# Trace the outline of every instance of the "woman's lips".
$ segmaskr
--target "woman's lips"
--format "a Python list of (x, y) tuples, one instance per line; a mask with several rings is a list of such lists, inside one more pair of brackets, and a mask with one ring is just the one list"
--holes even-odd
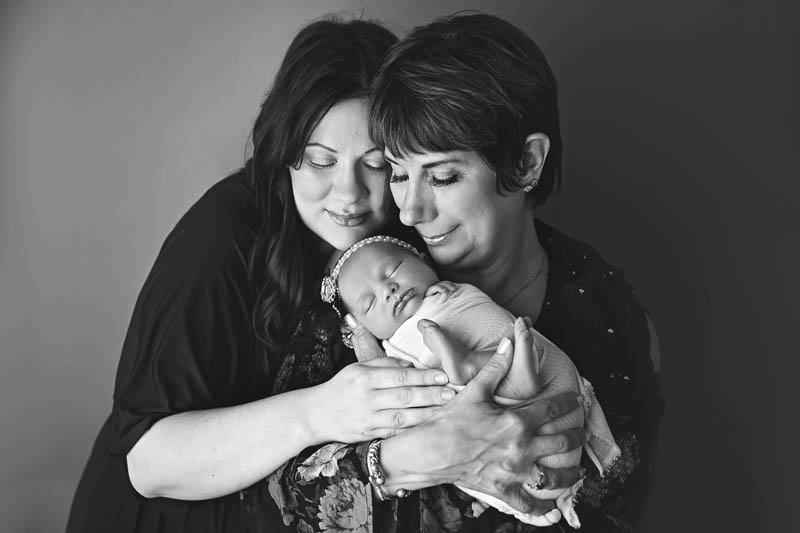
[(458, 227), (458, 225), (450, 230), (444, 233), (436, 235), (431, 236), (427, 236), (420, 233), (426, 245), (431, 246), (435, 246), (441, 244), (450, 237), (453, 233)]
[(393, 308), (393, 314), (396, 315), (403, 309), (408, 302), (415, 294), (414, 288), (410, 288), (403, 292), (400, 296), (395, 302)]
[(347, 227), (357, 226), (363, 223), (369, 215), (370, 211), (355, 213), (338, 213), (334, 211), (326, 210), (325, 211), (328, 215), (336, 224)]

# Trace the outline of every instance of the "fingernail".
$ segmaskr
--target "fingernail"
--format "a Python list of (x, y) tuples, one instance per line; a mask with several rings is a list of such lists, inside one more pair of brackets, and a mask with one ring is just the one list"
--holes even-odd
[(407, 367), (412, 367), (413, 365), (414, 364), (409, 361), (403, 360), (399, 360), (399, 364), (402, 366)]
[(497, 349), (497, 353), (502, 354), (503, 354), (507, 353), (511, 345), (511, 341), (507, 338), (504, 337), (500, 342)]
[(351, 314), (347, 314), (344, 318), (346, 325), (351, 328), (355, 328), (357, 326), (357, 322), (356, 320)]
[(431, 325), (430, 321), (426, 319), (422, 319), (418, 321), (417, 325), (418, 331), (422, 331), (427, 328)]
[(580, 395), (577, 395), (576, 399), (579, 406), (582, 406), (584, 402), (584, 396), (579, 394)]
[(528, 328), (534, 327), (533, 326), (533, 324), (531, 318), (528, 316), (524, 316), (523, 319), (527, 327)]
[(434, 378), (435, 382), (438, 384), (445, 384), (449, 381), (447, 375), (443, 373), (437, 373)]
[(442, 399), (447, 401), (448, 400), (452, 399), (455, 395), (455, 391), (449, 389), (447, 390), (442, 392), (441, 395)]

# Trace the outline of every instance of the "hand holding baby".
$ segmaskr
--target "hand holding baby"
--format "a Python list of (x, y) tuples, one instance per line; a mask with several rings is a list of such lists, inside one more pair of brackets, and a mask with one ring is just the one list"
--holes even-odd
[(440, 370), (412, 368), (406, 363), (393, 358), (382, 357), (349, 365), (320, 387), (324, 400), (316, 403), (320, 407), (315, 423), (322, 442), (356, 443), (379, 438), (388, 438), (431, 419), (436, 414), (438, 407), (454, 396), (454, 391), (444, 386), (448, 377)]

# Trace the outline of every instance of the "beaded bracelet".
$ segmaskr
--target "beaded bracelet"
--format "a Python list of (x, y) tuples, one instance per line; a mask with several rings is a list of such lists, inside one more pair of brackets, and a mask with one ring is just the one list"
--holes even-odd
[[(382, 501), (393, 497), (384, 490), (383, 485), (386, 481), (380, 466), (380, 455), (381, 439), (376, 439), (369, 443), (367, 454), (367, 465), (370, 483), (375, 487), (378, 498)], [(397, 490), (395, 496), (399, 498), (404, 498), (409, 495), (409, 491), (401, 488)]]

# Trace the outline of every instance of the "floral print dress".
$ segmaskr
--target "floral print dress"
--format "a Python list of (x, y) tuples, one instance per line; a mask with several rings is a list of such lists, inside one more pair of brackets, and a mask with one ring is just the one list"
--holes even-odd
[[(620, 270), (606, 263), (592, 247), (570, 238), (537, 219), (537, 233), (550, 261), (545, 302), (535, 327), (564, 350), (594, 387), (622, 455), (609, 474), (601, 478), (584, 453), (587, 475), (577, 508), (585, 532), (635, 531), (645, 503), (656, 456), (658, 422), (664, 408), (658, 376), (654, 371), (650, 354), (654, 345), (645, 313)], [(517, 533), (537, 531), (566, 531), (570, 529), (563, 521), (546, 529), (517, 522), (513, 517), (485, 507), (452, 485), (433, 487), (412, 493), (407, 499), (380, 502), (373, 498), (366, 466), (366, 443), (351, 445), (334, 443), (306, 450), (263, 481), (239, 493), (254, 531), (345, 532), (456, 532)], [(283, 360), (274, 377), (273, 394), (324, 382), (355, 357), (340, 344), (335, 317), (322, 306), (311, 310), (301, 322), (291, 355)]]

